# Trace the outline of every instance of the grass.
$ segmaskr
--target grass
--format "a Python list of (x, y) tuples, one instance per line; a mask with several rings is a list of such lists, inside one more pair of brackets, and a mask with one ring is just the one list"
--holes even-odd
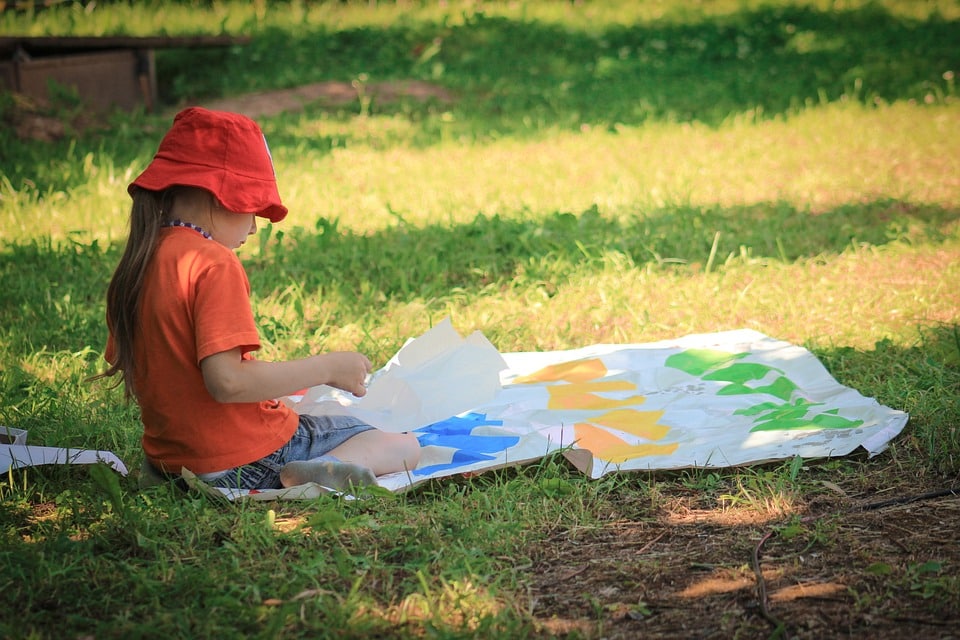
[[(365, 82), (413, 78), (437, 83), (458, 95), (453, 103), (402, 101), (307, 109), (264, 119), (290, 218), (265, 229), (240, 254), (249, 271), (268, 358), (357, 347), (381, 366), (408, 339), (449, 315), (462, 333), (480, 329), (502, 352), (572, 348), (602, 342), (639, 342), (746, 326), (811, 348), (840, 382), (912, 415), (909, 426), (889, 452), (873, 460), (793, 461), (753, 468), (613, 476), (587, 482), (560, 459), (426, 485), (408, 494), (351, 502), (325, 498), (308, 503), (223, 505), (167, 488), (138, 493), (134, 480), (93, 468), (39, 468), (9, 473), (0, 484), (0, 584), (20, 615), (0, 618), (4, 637), (191, 637), (368, 636), (523, 637), (550, 631), (534, 611), (530, 572), (543, 545), (581, 538), (621, 520), (646, 521), (689, 492), (720, 522), (734, 512), (820, 546), (841, 528), (795, 521), (804, 504), (831, 491), (822, 485), (893, 487), (892, 475), (948, 485), (960, 470), (960, 184), (959, 111), (954, 82), (960, 2), (586, 2), (582, 3), (102, 3), (0, 13), (0, 32), (40, 34), (155, 33), (246, 33), (250, 46), (199, 52), (160, 51), (157, 69), (167, 112), (117, 114), (52, 142), (22, 140), (4, 125), (0, 139), (0, 423), (29, 430), (29, 443), (112, 450), (134, 468), (140, 460), (137, 414), (115, 391), (83, 381), (102, 367), (104, 290), (122, 246), (129, 203), (124, 188), (146, 163), (178, 104), (332, 79)], [(937, 599), (949, 609), (957, 592), (955, 569), (926, 556), (901, 567), (876, 557), (871, 575), (897, 577), (891, 592), (906, 603)], [(568, 635), (607, 633), (603, 597), (593, 594), (596, 614)], [(67, 92), (47, 111), (70, 125), (83, 111)], [(11, 96), (1, 97), (4, 122), (15, 123), (20, 111)], [(881, 596), (863, 594), (857, 606), (866, 611)]]

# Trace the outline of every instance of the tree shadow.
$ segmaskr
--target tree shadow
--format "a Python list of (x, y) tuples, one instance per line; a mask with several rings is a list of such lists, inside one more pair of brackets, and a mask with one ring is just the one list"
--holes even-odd
[(339, 229), (337, 221), (320, 220), (316, 229), (295, 228), (285, 231), (280, 241), (270, 241), (260, 257), (248, 260), (252, 282), (265, 285), (279, 272), (309, 289), (373, 290), (386, 299), (445, 297), (454, 289), (477, 292), (492, 285), (507, 287), (557, 283), (579, 269), (603, 269), (611, 254), (618, 254), (638, 268), (704, 268), (713, 255), (713, 268), (720, 269), (729, 257), (790, 262), (817, 257), (827, 258), (859, 245), (881, 246), (894, 241), (920, 241), (937, 244), (950, 237), (950, 225), (960, 218), (960, 211), (932, 205), (910, 205), (895, 201), (878, 201), (866, 204), (846, 205), (814, 215), (786, 203), (764, 203), (733, 208), (680, 206), (619, 218), (601, 214), (595, 207), (579, 213), (557, 212), (536, 219), (478, 215), (471, 222), (450, 226), (435, 224), (418, 227), (400, 224), (365, 235)]
[[(255, 290), (266, 293), (294, 284), (305, 292), (336, 291), (346, 300), (356, 300), (358, 291), (377, 304), (449, 298), (453, 292), (483, 297), (493, 290), (539, 288), (551, 295), (570, 277), (604, 271), (614, 261), (637, 270), (668, 269), (694, 276), (712, 262), (713, 270), (722, 270), (727, 259), (747, 260), (759, 270), (768, 262), (790, 263), (812, 259), (827, 260), (859, 246), (879, 247), (891, 243), (915, 242), (934, 247), (954, 238), (960, 210), (928, 204), (912, 204), (892, 199), (839, 206), (815, 215), (782, 201), (732, 207), (679, 205), (620, 217), (602, 213), (595, 207), (577, 213), (558, 211), (534, 218), (478, 214), (473, 220), (453, 225), (437, 223), (420, 226), (399, 223), (367, 235), (340, 228), (336, 220), (320, 219), (314, 229), (278, 226), (261, 230), (259, 254), (241, 253)], [(58, 242), (47, 238), (0, 246), (0, 327), (30, 327), (29, 332), (8, 331), (5, 344), (23, 352), (98, 349), (104, 344), (103, 305), (107, 284), (123, 247), (122, 240), (102, 249), (95, 240), (90, 246), (74, 240)]]
[[(718, 124), (733, 114), (751, 111), (771, 117), (814, 103), (842, 98), (888, 101), (945, 97), (954, 90), (943, 74), (960, 66), (960, 23), (935, 15), (924, 21), (899, 17), (877, 4), (843, 11), (791, 5), (745, 10), (723, 16), (704, 16), (689, 12), (681, 18), (598, 28), (590, 24), (574, 27), (534, 20), (515, 20), (476, 12), (457, 25), (406, 20), (390, 27), (330, 30), (324, 25), (306, 26), (295, 34), (274, 28), (259, 31), (250, 46), (199, 52), (164, 51), (157, 59), (162, 94), (172, 102), (253, 90), (275, 89), (330, 79), (352, 81), (363, 75), (371, 80), (414, 79), (434, 82), (459, 93), (461, 100), (455, 109), (467, 135), (517, 133), (552, 126), (638, 124), (654, 119)], [(387, 112), (397, 107), (378, 105)]]
[[(272, 226), (261, 230), (259, 253), (241, 252), (254, 290), (266, 292), (294, 283), (305, 292), (336, 291), (346, 300), (356, 300), (359, 292), (377, 304), (415, 299), (446, 299), (455, 291), (468, 295), (489, 295), (489, 289), (540, 287), (549, 294), (571, 276), (607, 269), (612, 261), (638, 269), (672, 269), (694, 274), (706, 268), (713, 254), (712, 270), (722, 270), (727, 259), (790, 263), (815, 258), (828, 259), (854, 247), (913, 241), (936, 245), (952, 237), (950, 230), (960, 217), (960, 210), (890, 201), (843, 206), (813, 216), (786, 203), (767, 203), (738, 207), (670, 207), (629, 217), (612, 217), (593, 208), (580, 212), (555, 212), (535, 219), (479, 214), (471, 221), (455, 225), (434, 224), (418, 226), (399, 224), (366, 235), (339, 228), (338, 222), (320, 219), (315, 228)], [(45, 239), (5, 245), (0, 252), (0, 325), (8, 327), (31, 327), (29, 335), (10, 333), (7, 346), (26, 352), (101, 348), (104, 341), (103, 307), (106, 288), (123, 246), (122, 240), (107, 247), (71, 240), (59, 242)]]

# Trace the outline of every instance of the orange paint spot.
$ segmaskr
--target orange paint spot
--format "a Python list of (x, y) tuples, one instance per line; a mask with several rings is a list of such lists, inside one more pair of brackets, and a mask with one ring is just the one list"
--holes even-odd
[(530, 384), (555, 381), (582, 382), (593, 380), (603, 377), (607, 371), (606, 367), (600, 359), (587, 359), (551, 365), (526, 376), (521, 376), (512, 381), (517, 384)]
[(576, 446), (590, 451), (595, 454), (599, 451), (627, 444), (623, 440), (610, 432), (590, 424), (582, 423), (574, 424), (574, 430), (576, 441)]
[(631, 445), (608, 431), (590, 424), (579, 423), (574, 426), (577, 447), (588, 450), (595, 456), (603, 460), (616, 464), (639, 457), (658, 455), (670, 455), (677, 449), (679, 443), (660, 444), (646, 443)]

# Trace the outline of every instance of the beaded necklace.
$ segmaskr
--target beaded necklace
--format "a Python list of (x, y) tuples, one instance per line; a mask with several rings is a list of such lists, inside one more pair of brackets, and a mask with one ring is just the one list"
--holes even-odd
[(192, 223), (183, 221), (179, 219), (174, 219), (164, 224), (163, 226), (170, 227), (185, 227), (196, 231), (201, 234), (204, 238), (212, 240), (212, 236), (206, 231), (199, 226)]

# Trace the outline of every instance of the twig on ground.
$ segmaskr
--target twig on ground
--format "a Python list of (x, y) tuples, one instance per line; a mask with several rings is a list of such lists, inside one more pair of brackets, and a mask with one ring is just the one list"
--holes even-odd
[[(763, 546), (777, 531), (774, 529), (767, 532), (755, 546), (752, 555), (752, 567), (756, 576), (759, 606), (762, 617), (776, 628), (774, 634), (786, 633), (786, 625), (770, 612), (767, 593), (766, 584), (760, 564), (760, 553)], [(878, 502), (865, 504), (847, 511), (868, 511), (947, 496), (960, 497), (960, 489), (943, 489), (918, 495), (901, 497)], [(800, 520), (804, 522), (814, 520), (816, 516), (808, 516)]]
[(769, 622), (777, 629), (785, 629), (784, 623), (774, 616), (772, 614), (769, 609), (766, 585), (760, 565), (760, 551), (765, 542), (775, 534), (777, 530), (769, 530), (761, 539), (753, 549), (752, 560), (752, 566), (757, 580), (758, 598), (760, 611), (763, 618)]
[(923, 494), (902, 497), (861, 505), (858, 509), (862, 511), (872, 510), (920, 501), (938, 498), (947, 496), (960, 497), (960, 489), (943, 489)]

